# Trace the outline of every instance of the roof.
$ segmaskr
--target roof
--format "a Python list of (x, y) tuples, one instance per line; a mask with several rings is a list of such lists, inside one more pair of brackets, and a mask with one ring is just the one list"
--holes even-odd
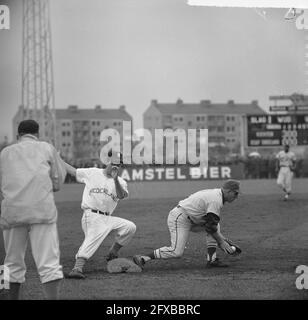
[(83, 120), (102, 119), (118, 119), (130, 121), (132, 120), (132, 117), (126, 112), (125, 108), (113, 109), (105, 109), (101, 108), (91, 109), (81, 109), (71, 106), (73, 107), (69, 107), (66, 109), (56, 109), (56, 118), (59, 119)]
[(155, 103), (154, 106), (163, 114), (210, 114), (214, 115), (235, 114), (263, 114), (267, 113), (254, 101), (248, 104), (246, 103), (201, 103)]

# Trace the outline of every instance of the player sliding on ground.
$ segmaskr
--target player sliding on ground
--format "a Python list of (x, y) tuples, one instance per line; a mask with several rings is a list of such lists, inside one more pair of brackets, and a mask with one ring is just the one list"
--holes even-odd
[(219, 222), (220, 220), (220, 212), (225, 202), (232, 202), (238, 197), (240, 184), (237, 180), (227, 180), (223, 185), (221, 189), (210, 189), (202, 190), (191, 195), (187, 198), (179, 202), (177, 206), (170, 211), (168, 218), (168, 226), (171, 237), (171, 245), (159, 248), (146, 255), (135, 255), (133, 258), (134, 262), (142, 268), (146, 262), (156, 259), (180, 258), (183, 254), (188, 238), (190, 231), (195, 232), (203, 231), (206, 235), (207, 251), (207, 267), (227, 267), (228, 265), (221, 262), (217, 257), (216, 253), (217, 245), (226, 253), (233, 255), (239, 254), (241, 252), (240, 248), (233, 244), (221, 234)]
[(111, 231), (116, 231), (115, 241), (110, 249), (107, 258), (107, 262), (118, 257), (118, 252), (123, 246), (128, 244), (134, 235), (136, 230), (135, 224), (125, 219), (111, 216), (116, 207), (119, 200), (128, 197), (127, 183), (122, 178), (118, 176), (119, 172), (119, 168), (123, 165), (122, 154), (110, 155), (110, 161), (105, 169), (94, 168), (76, 169), (65, 163), (68, 174), (69, 173), (76, 176), (77, 181), (85, 184), (81, 207), (84, 211), (82, 219), (82, 228), (85, 234), (85, 238), (75, 257), (76, 261), (74, 267), (68, 276), (69, 278), (84, 279), (85, 277), (83, 270), (86, 261), (92, 257), (103, 241)]

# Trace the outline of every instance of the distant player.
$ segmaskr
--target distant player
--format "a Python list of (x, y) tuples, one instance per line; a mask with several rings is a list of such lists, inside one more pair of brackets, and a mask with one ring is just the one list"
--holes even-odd
[(109, 163), (105, 169), (94, 168), (76, 169), (66, 163), (67, 172), (76, 176), (77, 181), (85, 184), (81, 206), (84, 212), (82, 219), (82, 228), (85, 234), (85, 238), (75, 257), (76, 261), (74, 267), (68, 276), (70, 278), (84, 279), (85, 277), (83, 270), (86, 261), (90, 259), (110, 232), (116, 231), (115, 241), (110, 249), (107, 258), (107, 262), (118, 257), (118, 252), (123, 246), (127, 245), (135, 234), (136, 228), (135, 223), (122, 218), (111, 216), (116, 207), (119, 200), (128, 197), (128, 193), (127, 184), (125, 180), (118, 176), (119, 169), (122, 165), (122, 155), (116, 155), (111, 158)]
[(147, 255), (137, 255), (133, 257), (134, 262), (142, 268), (146, 262), (155, 259), (179, 258), (183, 255), (190, 231), (195, 232), (205, 232), (206, 236), (207, 252), (207, 267), (225, 267), (229, 266), (220, 261), (217, 257), (216, 253), (217, 245), (226, 253), (233, 254), (234, 250), (225, 237), (221, 234), (219, 225), (222, 207), (227, 202), (232, 202), (238, 197), (240, 184), (237, 180), (228, 180), (223, 184), (222, 188), (202, 190), (191, 195), (178, 203), (176, 207), (170, 211), (168, 218), (168, 227), (170, 232), (171, 240), (170, 246), (162, 247), (151, 252)]
[(284, 197), (284, 201), (287, 201), (291, 193), (292, 188), (292, 184), (293, 172), (295, 170), (296, 164), (296, 157), (294, 153), (290, 151), (289, 150), (289, 145), (285, 145), (283, 150), (280, 151), (276, 156), (277, 161), (276, 164), (276, 172), (278, 172), (278, 176), (277, 181), (278, 186), (282, 188), (285, 194)]

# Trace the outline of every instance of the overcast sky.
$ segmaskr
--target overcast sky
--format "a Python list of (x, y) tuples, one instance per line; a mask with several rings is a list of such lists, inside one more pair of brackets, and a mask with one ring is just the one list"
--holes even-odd
[[(191, 7), (186, 4), (186, 0), (51, 0), (51, 16), (56, 104), (56, 108), (65, 108), (71, 104), (76, 104), (81, 108), (92, 108), (99, 103), (104, 108), (117, 108), (121, 105), (126, 105), (128, 112), (134, 117), (134, 128), (142, 128), (142, 114), (153, 99), (163, 102), (175, 102), (179, 97), (185, 102), (198, 102), (209, 98), (213, 102), (225, 102), (232, 99), (236, 102), (248, 102), (258, 100), (261, 108), (268, 109), (270, 95), (289, 94), (296, 92), (307, 93), (307, 77), (305, 73), (305, 32), (297, 30), (294, 24), (283, 21), (285, 9), (269, 9), (265, 20), (252, 9)], [(22, 0), (4, 1), (0, 0), (0, 4), (8, 4), (11, 15), (11, 30), (0, 30), (0, 139), (7, 135), (12, 138), (12, 118), (21, 102), (21, 88)]]

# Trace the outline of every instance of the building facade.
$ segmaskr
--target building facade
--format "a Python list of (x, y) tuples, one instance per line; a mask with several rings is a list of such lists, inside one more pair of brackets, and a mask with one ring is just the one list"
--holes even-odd
[[(99, 105), (92, 109), (80, 109), (77, 105), (72, 105), (65, 109), (56, 109), (57, 148), (60, 152), (63, 158), (69, 161), (98, 159), (101, 146), (100, 139), (100, 135), (102, 130), (111, 128), (119, 131), (121, 142), (123, 138), (123, 121), (130, 121), (132, 126), (132, 118), (126, 110), (125, 106), (121, 106), (117, 109), (104, 109)], [(24, 118), (24, 111), (21, 106), (13, 119), (13, 124), (14, 136), (16, 136), (18, 125)], [(48, 112), (45, 120), (48, 124)]]
[(258, 104), (256, 100), (246, 104), (240, 103), (235, 103), (232, 99), (226, 103), (213, 103), (209, 100), (203, 100), (198, 103), (184, 103), (180, 98), (174, 103), (160, 103), (156, 100), (152, 100), (151, 104), (143, 114), (144, 129), (145, 128), (153, 132), (155, 128), (168, 129), (166, 128), (175, 129), (179, 128), (186, 129), (208, 129), (208, 136), (209, 148), (216, 149), (218, 153), (227, 152), (240, 154), (244, 155), (246, 142), (246, 116), (256, 114), (265, 114), (265, 112)]

